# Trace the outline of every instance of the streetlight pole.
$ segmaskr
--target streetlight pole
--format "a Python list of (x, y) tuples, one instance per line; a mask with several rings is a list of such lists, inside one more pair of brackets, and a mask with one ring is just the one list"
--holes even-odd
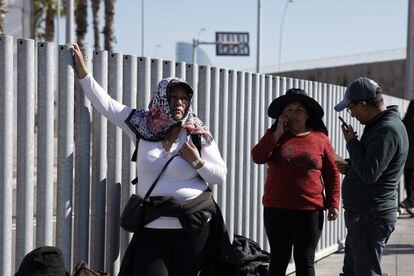
[(258, 0), (258, 14), (257, 33), (257, 47), (256, 66), (256, 72), (259, 73), (260, 73), (260, 61), (261, 55), (260, 51), (261, 47), (261, 27), (262, 23), (261, 16), (261, 11), (262, 1), (260, 0)]
[(192, 50), (192, 64), (196, 64), (197, 62), (197, 55), (196, 50), (197, 48), (200, 44), (199, 38), (200, 38), (202, 32), (206, 31), (206, 29), (205, 28), (201, 28), (198, 33), (197, 38), (198, 39), (193, 39)]
[(145, 31), (144, 24), (144, 0), (142, 0), (141, 15), (141, 56), (144, 57), (144, 40), (145, 36), (144, 29)]
[(282, 56), (282, 47), (283, 29), (285, 17), (289, 3), (294, 3), (293, 0), (287, 0), (285, 4), (282, 16), (280, 31), (279, 40), (279, 53), (278, 64), (278, 68), (279, 72), (281, 70)]

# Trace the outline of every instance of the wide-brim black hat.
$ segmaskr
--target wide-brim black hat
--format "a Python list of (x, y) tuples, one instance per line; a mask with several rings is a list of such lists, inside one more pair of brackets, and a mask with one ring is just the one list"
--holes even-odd
[(268, 115), (269, 117), (277, 119), (280, 115), (287, 104), (297, 101), (305, 105), (310, 113), (310, 117), (317, 118), (321, 118), (324, 116), (324, 112), (322, 108), (317, 101), (307, 95), (307, 93), (301, 89), (293, 88), (288, 90), (285, 94), (273, 100), (268, 109)]

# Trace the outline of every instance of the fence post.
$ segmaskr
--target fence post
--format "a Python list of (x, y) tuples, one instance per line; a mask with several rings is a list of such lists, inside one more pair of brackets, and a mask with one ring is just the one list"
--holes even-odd
[(210, 128), (210, 83), (211, 71), (209, 66), (200, 66), (199, 69), (199, 85), (198, 92), (200, 101), (199, 102), (198, 114), (197, 114), (204, 123)]
[[(219, 69), (214, 67), (209, 70), (211, 70), (210, 77), (210, 93), (211, 97), (210, 102), (210, 111), (211, 109), (210, 117), (209, 128), (214, 139), (217, 144), (219, 144), (219, 131), (220, 113), (219, 86), (220, 80)], [(213, 185), (212, 190), (214, 199), (218, 200), (218, 189), (217, 185)]]
[(177, 76), (176, 75), (175, 68), (176, 70), (175, 61), (169, 61), (165, 60), (167, 61), (163, 61), (163, 71), (162, 78), (173, 77)]
[(49, 246), (53, 244), (53, 224), (52, 220), (53, 216), (53, 180), (54, 164), (53, 160), (54, 154), (54, 100), (55, 78), (55, 46), (53, 43), (41, 42), (37, 42), (37, 48), (38, 62), (37, 66), (38, 70), (37, 75), (38, 79), (37, 83), (38, 87), (37, 96), (38, 96), (37, 117), (37, 143), (37, 177), (36, 236), (36, 247), (47, 245)]
[(251, 158), (251, 148), (252, 117), (252, 73), (246, 73), (245, 80), (245, 90), (241, 92), (245, 94), (245, 115), (244, 120), (245, 128), (243, 134), (245, 138), (244, 148), (243, 150), (245, 153), (243, 178), (244, 180), (243, 195), (244, 195), (243, 200), (245, 205), (243, 215), (243, 235), (247, 237), (251, 237), (251, 230), (250, 232), (251, 224), (251, 183), (252, 185), (251, 176), (252, 161)]
[(235, 233), (242, 235), (243, 231), (243, 212), (244, 208), (243, 191), (245, 185), (243, 176), (244, 172), (244, 160), (245, 158), (243, 146), (245, 142), (244, 138), (245, 116), (245, 73), (238, 71), (237, 74), (237, 88), (236, 92), (237, 96), (234, 100), (237, 106), (236, 117), (234, 118), (235, 128), (236, 129), (235, 134), (236, 135), (235, 150), (236, 155), (235, 158), (236, 161), (235, 166), (236, 170), (235, 177), (235, 188), (234, 192), (236, 200), (235, 207)]
[[(120, 262), (119, 257), (120, 227), (119, 223), (120, 213), (121, 181), (121, 174), (122, 156), (121, 152), (122, 148), (122, 136), (121, 129), (109, 122), (108, 127), (108, 164), (107, 189), (106, 224), (107, 228), (106, 241), (106, 264), (105, 269), (112, 275), (116, 275), (118, 274)], [(118, 53), (113, 53), (109, 56), (108, 81), (108, 92), (111, 97), (118, 102), (122, 102), (122, 85), (123, 81), (122, 72), (122, 55)]]
[[(90, 206), (89, 202), (90, 190), (90, 168), (91, 162), (90, 158), (91, 148), (91, 125), (92, 113), (91, 104), (84, 94), (79, 82), (76, 79), (75, 86), (75, 126), (74, 130), (75, 140), (75, 162), (74, 205), (74, 225), (73, 266), (81, 261), (85, 261), (89, 263), (89, 212)], [(92, 68), (92, 49), (82, 48), (83, 56), (89, 70)]]
[[(107, 174), (107, 120), (97, 110), (93, 109), (92, 134), (92, 172), (91, 195), (91, 208), (90, 263), (92, 269), (104, 271), (105, 251), (105, 234), (106, 228), (105, 221), (105, 217)], [(107, 81), (108, 73), (107, 69), (108, 59), (108, 55), (106, 51), (95, 51), (93, 57), (93, 74), (97, 82), (101, 85), (103, 89), (107, 90)]]
[[(121, 194), (121, 210), (123, 209), (133, 192), (133, 186), (130, 181), (135, 177), (136, 173), (135, 164), (130, 160), (135, 146), (131, 139), (127, 134), (123, 133), (122, 140), (122, 171)], [(128, 55), (124, 56), (123, 69), (123, 98), (122, 103), (132, 108), (136, 108), (137, 96), (137, 58), (133, 56)], [(133, 235), (121, 229), (120, 245), (121, 249), (121, 257), (123, 257), (130, 240)]]
[(16, 268), (18, 266), (25, 255), (33, 249), (33, 218), (34, 204), (33, 200), (34, 190), (34, 119), (35, 71), (35, 46), (33, 40), (25, 39), (19, 39), (17, 47), (17, 109), (17, 182), (16, 209)]
[[(229, 74), (227, 69), (220, 69), (220, 85), (219, 90), (220, 92), (219, 111), (221, 123), (219, 126), (219, 141), (218, 146), (222, 155), (224, 162), (228, 164), (228, 106), (228, 78)], [(218, 190), (219, 195), (218, 202), (221, 208), (222, 213), (226, 223), (230, 223), (227, 216), (226, 196), (227, 188), (227, 179), (225, 184), (219, 185)]]
[(137, 67), (138, 67), (137, 78), (138, 87), (137, 90), (137, 108), (142, 109), (147, 109), (151, 96), (151, 66), (150, 59), (145, 57), (139, 57)]
[(0, 35), (0, 146), (0, 184), (0, 202), (1, 206), (0, 211), (0, 275), (11, 275), (12, 241), (12, 193), (13, 181), (12, 177), (13, 169), (13, 138), (14, 140), (13, 125), (13, 38), (9, 36)]
[(58, 97), (58, 157), (57, 190), (57, 208), (56, 231), (56, 246), (62, 249), (65, 263), (71, 271), (72, 257), (72, 207), (73, 186), (74, 136), (74, 81), (73, 60), (72, 53), (69, 46), (62, 46), (59, 46), (59, 74), (58, 78), (59, 82)]

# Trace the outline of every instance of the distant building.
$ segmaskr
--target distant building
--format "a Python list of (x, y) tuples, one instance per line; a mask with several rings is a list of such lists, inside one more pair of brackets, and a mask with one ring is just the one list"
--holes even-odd
[(336, 57), (302, 61), (282, 64), (280, 70), (275, 66), (262, 67), (262, 72), (265, 73), (284, 77), (297, 78), (346, 86), (350, 82), (354, 79), (360, 76), (365, 76), (378, 82), (382, 88), (384, 93), (393, 96), (404, 98), (405, 85), (406, 55), (406, 48), (395, 49), (373, 52), (349, 55)]
[[(176, 60), (180, 62), (192, 63), (192, 43), (184, 42), (177, 42), (176, 45)], [(197, 47), (196, 51), (197, 57), (197, 64), (202, 65), (212, 65), (212, 64), (208, 56), (205, 52), (201, 47)]]

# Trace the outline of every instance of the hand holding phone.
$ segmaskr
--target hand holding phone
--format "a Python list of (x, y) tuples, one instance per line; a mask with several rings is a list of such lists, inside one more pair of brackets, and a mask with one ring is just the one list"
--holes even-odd
[(342, 123), (342, 125), (341, 125), (345, 140), (348, 141), (355, 138), (359, 138), (358, 137), (354, 131), (351, 125), (347, 124), (344, 119), (340, 116), (338, 116), (339, 119)]
[(339, 120), (342, 122), (342, 126), (344, 126), (347, 131), (348, 129), (348, 125), (345, 121), (341, 116), (338, 116)]

